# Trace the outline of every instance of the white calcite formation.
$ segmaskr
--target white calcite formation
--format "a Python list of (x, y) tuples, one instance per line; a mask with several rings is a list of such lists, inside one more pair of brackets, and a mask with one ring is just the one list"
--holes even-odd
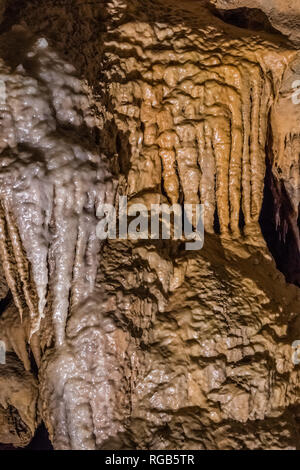
[(99, 247), (95, 231), (96, 222), (95, 211), (100, 202), (114, 202), (113, 183), (104, 157), (89, 147), (85, 139), (80, 137), (79, 131), (84, 126), (88, 133), (96, 124), (96, 119), (92, 114), (88, 98), (81, 81), (76, 77), (74, 67), (60, 60), (49, 47), (46, 39), (39, 39), (28, 51), (24, 58), (25, 66), (21, 64), (13, 71), (3, 64), (1, 68), (1, 79), (4, 84), (5, 96), (0, 108), (1, 162), (0, 178), (1, 182), (1, 253), (8, 283), (21, 314), (24, 299), (29, 310), (31, 329), (31, 335), (38, 331), (41, 321), (44, 316), (47, 295), (51, 295), (52, 317), (56, 346), (63, 346), (65, 338), (65, 327), (70, 305), (75, 306), (93, 292)]
[[(86, 390), (89, 386), (87, 377), (77, 377), (79, 372), (86, 373), (87, 363), (81, 364), (87, 353), (82, 345), (76, 357), (66, 338), (67, 319), (73, 315), (77, 318), (76, 330), (80, 330), (80, 314), (74, 315), (81, 305), (83, 328), (87, 328), (84, 317), (87, 313), (93, 315), (91, 306), (84, 302), (93, 295), (101, 242), (96, 236), (96, 209), (100, 203), (113, 203), (115, 186), (105, 158), (95, 146), (90, 145), (89, 140), (97, 121), (82, 81), (77, 78), (74, 67), (63, 61), (53, 52), (44, 38), (33, 41), (25, 30), (17, 26), (11, 34), (24, 34), (24, 42), (28, 40), (28, 46), (22, 62), (14, 69), (1, 63), (0, 68), (3, 95), (0, 107), (1, 168), (0, 173), (0, 251), (7, 282), (20, 315), (21, 322), (17, 320), (13, 306), (8, 310), (3, 319), (2, 336), (6, 343), (22, 360), (26, 369), (30, 368), (27, 343), (30, 343), (37, 365), (40, 365), (41, 350), (45, 349), (45, 343), (54, 345), (55, 353), (54, 366), (47, 366), (47, 391), (52, 383), (56, 391), (50, 390), (55, 402), (52, 411), (56, 410), (59, 416), (57, 428), (63, 424), (63, 412), (69, 414), (67, 419), (75, 421), (74, 432), (70, 422), (69, 431), (73, 448), (85, 447), (84, 437), (78, 430), (92, 427), (84, 421), (84, 415), (89, 415), (89, 408), (85, 412), (78, 387), (74, 390), (76, 380), (81, 381)], [(108, 384), (104, 384), (103, 378), (110, 369), (103, 358), (97, 356), (101, 385), (105, 389), (98, 391), (104, 404)], [(98, 338), (88, 337), (88, 349), (95, 347)], [(59, 408), (58, 403), (60, 399), (71, 408), (66, 411)], [(40, 338), (40, 329), (43, 322), (45, 327), (42, 345)], [(99, 408), (100, 420), (105, 421), (105, 412)]]

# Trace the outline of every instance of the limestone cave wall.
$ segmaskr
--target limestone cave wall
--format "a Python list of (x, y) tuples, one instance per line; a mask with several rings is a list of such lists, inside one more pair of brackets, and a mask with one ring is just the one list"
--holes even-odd
[[(300, 245), (299, 222), (300, 186), (300, 101), (299, 8), (289, 1), (205, 0), (114, 0), (88, 1), (26, 0), (19, 2), (1, 1), (0, 52), (0, 340), (6, 349), (6, 362), (0, 365), (0, 443), (24, 448), (43, 425), (55, 449), (300, 449), (299, 363), (293, 344), (300, 339)], [(205, 239), (201, 251), (187, 251), (183, 240), (145, 239), (99, 239), (96, 232), (98, 204), (112, 203), (119, 215), (119, 196), (127, 196), (129, 204), (204, 204)]]

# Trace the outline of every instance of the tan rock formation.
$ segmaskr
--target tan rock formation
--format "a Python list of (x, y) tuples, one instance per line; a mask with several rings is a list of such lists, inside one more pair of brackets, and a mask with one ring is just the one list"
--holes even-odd
[(33, 436), (36, 428), (39, 421), (37, 409), (38, 389), (38, 383), (30, 372), (25, 372), (19, 360), (15, 358), (14, 354), (7, 354), (5, 365), (0, 364), (0, 442), (6, 444), (12, 444), (15, 446), (23, 446), (29, 443)]
[[(99, 2), (45, 2), (25, 2), (19, 11), (8, 1), (0, 37), (0, 78), (5, 94), (0, 105), (0, 253), (7, 284), (3, 282), (0, 340), (6, 343), (9, 361), (0, 367), (0, 442), (26, 446), (42, 416), (55, 449), (294, 449), (300, 447), (299, 367), (292, 344), (300, 338), (300, 247), (299, 224), (300, 182), (299, 155), (300, 118), (299, 87), (300, 60), (297, 45), (296, 11), (284, 10), (290, 23), (282, 22), (281, 2), (220, 1), (115, 0)], [(185, 251), (183, 240), (97, 240), (97, 205), (104, 202), (117, 203), (116, 195), (126, 195), (131, 203), (204, 204), (206, 237), (202, 251)], [(264, 11), (273, 28), (267, 27), (264, 17), (257, 32), (250, 17), (244, 29), (236, 27), (224, 11), (252, 6)], [(17, 394), (8, 401), (13, 382)]]
[(250, 26), (262, 24), (267, 20), (276, 30), (284, 35), (299, 46), (300, 38), (299, 27), (300, 9), (300, 5), (296, 2), (292, 0), (273, 0), (269, 1), (265, 0), (209, 0), (210, 4), (218, 8), (223, 13), (230, 11), (241, 18), (249, 21)]

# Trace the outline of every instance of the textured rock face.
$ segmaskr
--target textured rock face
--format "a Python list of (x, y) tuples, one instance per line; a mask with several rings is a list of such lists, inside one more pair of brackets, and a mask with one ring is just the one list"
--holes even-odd
[(260, 24), (259, 15), (262, 19), (261, 12), (264, 13), (264, 17), (276, 30), (284, 35), (299, 46), (300, 36), (299, 30), (300, 6), (292, 0), (273, 0), (269, 1), (263, 0), (209, 0), (210, 4), (216, 7), (223, 13), (230, 11), (236, 14), (236, 18), (240, 17), (240, 20), (248, 17), (250, 26), (256, 25)]
[[(300, 444), (299, 369), (291, 343), (300, 338), (300, 252), (299, 219), (300, 187), (299, 154), (300, 107), (295, 100), (300, 72), (296, 25), (297, 13), (286, 8), (291, 35), (280, 21), (281, 2), (238, 2), (114, 1), (98, 4), (50, 1), (25, 3), (17, 12), (8, 1), (0, 37), (0, 72), (5, 94), (0, 105), (1, 126), (0, 185), (0, 253), (2, 261), (0, 340), (6, 344), (8, 361), (0, 367), (0, 442), (26, 446), (42, 418), (55, 449), (145, 448), (164, 449), (298, 449)], [(126, 195), (131, 203), (204, 203), (206, 238), (201, 252), (187, 252), (180, 241), (110, 240), (100, 243), (96, 236), (98, 203), (117, 201), (116, 195)], [(224, 10), (251, 7), (263, 9), (273, 27), (288, 35), (293, 44), (261, 24), (263, 31), (251, 31), (251, 17), (245, 30), (229, 25)]]
[(0, 365), (0, 382), (1, 386), (0, 405), (0, 437), (1, 443), (8, 444), (12, 444), (15, 446), (23, 446), (29, 443), (33, 436), (37, 425), (39, 421), (37, 410), (38, 388), (37, 382), (31, 373), (25, 372), (21, 362), (17, 360), (13, 354), (7, 354), (5, 365)]

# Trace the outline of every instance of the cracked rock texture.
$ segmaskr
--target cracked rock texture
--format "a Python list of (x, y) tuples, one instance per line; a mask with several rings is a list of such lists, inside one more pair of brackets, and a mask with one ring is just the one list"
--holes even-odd
[[(26, 446), (42, 419), (55, 449), (298, 449), (300, 445), (299, 367), (291, 344), (300, 338), (300, 247), (299, 224), (300, 182), (299, 156), (300, 136), (300, 105), (295, 104), (295, 82), (300, 79), (300, 58), (297, 47), (300, 35), (298, 8), (283, 1), (238, 1), (114, 0), (102, 2), (33, 0), (16, 7), (11, 1), (1, 2), (0, 53), (1, 102), (0, 109), (0, 253), (2, 264), (0, 279), (0, 339), (6, 346), (6, 364), (0, 365), (0, 443)], [(126, 195), (131, 203), (204, 204), (206, 240), (201, 251), (186, 251), (181, 240), (97, 240), (97, 207), (101, 203), (118, 203), (117, 195)]]

